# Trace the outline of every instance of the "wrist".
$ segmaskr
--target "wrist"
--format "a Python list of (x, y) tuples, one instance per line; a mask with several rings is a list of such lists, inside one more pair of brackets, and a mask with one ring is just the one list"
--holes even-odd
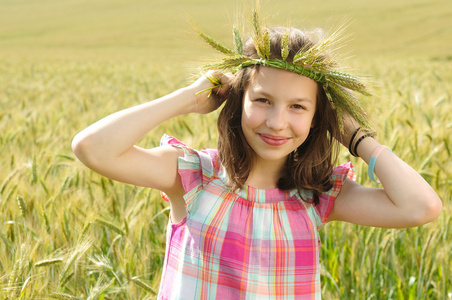
[[(356, 150), (356, 154), (361, 158), (368, 164), (370, 160), (372, 154), (375, 149), (379, 146), (380, 146), (380, 143), (374, 139), (375, 138), (369, 136), (369, 137), (364, 138), (359, 144)], [(364, 137), (364, 134), (359, 135)]]
[(376, 132), (371, 130), (365, 129), (358, 127), (354, 132), (349, 141), (349, 143), (348, 148), (351, 155), (357, 157), (359, 156), (357, 150), (361, 142), (368, 138), (373, 138), (376, 136)]

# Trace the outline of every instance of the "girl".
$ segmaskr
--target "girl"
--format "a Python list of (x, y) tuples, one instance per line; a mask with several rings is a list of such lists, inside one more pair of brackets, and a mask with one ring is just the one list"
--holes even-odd
[[(336, 64), (323, 50), (324, 40), (296, 29), (280, 28), (263, 28), (256, 22), (252, 36), (244, 44), (235, 30), (236, 50), (229, 50), (202, 33), (203, 38), (227, 56), (217, 67), (232, 70), (235, 74), (210, 71), (192, 84), (159, 99), (112, 114), (80, 132), (73, 140), (73, 151), (83, 163), (100, 174), (119, 181), (161, 190), (171, 209), (167, 235), (167, 248), (158, 299), (320, 299), (319, 237), (317, 231), (328, 221), (343, 221), (369, 226), (400, 228), (420, 225), (432, 221), (441, 212), (441, 200), (420, 175), (375, 139), (374, 133), (359, 126), (368, 124), (350, 90), (366, 93), (364, 87), (355, 77), (335, 71)], [(219, 139), (218, 150), (195, 150), (172, 137), (164, 136), (160, 147), (147, 150), (134, 144), (159, 124), (171, 118), (190, 113), (208, 114), (216, 109), (226, 100), (218, 120)], [(376, 174), (381, 181), (382, 189), (364, 187), (353, 181), (353, 170), (350, 162), (334, 168), (336, 158), (334, 149), (338, 141), (369, 164), (369, 176)]]

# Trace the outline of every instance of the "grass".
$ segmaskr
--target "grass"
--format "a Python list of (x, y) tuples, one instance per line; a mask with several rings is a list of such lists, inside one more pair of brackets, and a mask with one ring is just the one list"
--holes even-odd
[[(212, 23), (211, 33), (230, 41), (229, 28), (220, 26), (231, 20), (235, 10), (233, 3), (194, 1), (183, 5), (161, 1), (136, 1), (127, 5), (121, 2), (83, 1), (67, 0), (64, 4), (51, 0), (36, 2), (26, 0), (0, 2), (0, 160), (0, 296), (5, 299), (155, 299), (163, 261), (168, 209), (157, 191), (118, 183), (94, 174), (75, 159), (70, 148), (71, 139), (76, 133), (95, 121), (117, 110), (159, 97), (185, 85), (189, 81), (186, 61), (196, 61), (203, 48), (181, 35), (183, 24), (177, 20), (185, 10), (204, 26)], [(271, 17), (276, 21), (288, 14), (294, 21), (301, 14), (303, 23), (325, 25), (325, 16), (332, 16), (333, 21), (348, 17), (355, 21), (349, 27), (355, 38), (348, 47), (357, 55), (351, 62), (354, 67), (374, 76), (379, 84), (371, 113), (378, 126), (379, 139), (422, 174), (442, 198), (444, 209), (442, 215), (432, 223), (416, 228), (396, 230), (363, 227), (341, 223), (331, 223), (322, 230), (322, 292), (325, 299), (452, 299), (452, 263), (450, 253), (452, 246), (452, 167), (451, 74), (452, 60), (450, 56), (450, 8), (446, 1), (413, 1), (404, 6), (399, 1), (379, 1), (379, 5), (348, 0), (337, 6), (331, 0), (315, 6), (293, 5), (296, 1), (290, 1)], [(187, 115), (164, 123), (139, 143), (145, 147), (157, 146), (162, 133), (179, 137), (194, 148), (215, 147), (217, 134), (215, 122), (217, 113), (206, 116)], [(340, 162), (353, 160), (360, 184), (371, 186), (366, 174), (366, 166), (343, 151)], [(272, 11), (271, 3), (263, 3), (263, 10)]]

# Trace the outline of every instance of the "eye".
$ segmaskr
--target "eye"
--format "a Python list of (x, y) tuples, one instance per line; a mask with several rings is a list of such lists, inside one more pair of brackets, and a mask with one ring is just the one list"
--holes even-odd
[(295, 104), (291, 106), (293, 107), (292, 108), (296, 109), (297, 110), (305, 110), (307, 109), (303, 106), (299, 104)]
[(254, 101), (264, 103), (269, 103), (269, 100), (264, 98), (258, 98)]

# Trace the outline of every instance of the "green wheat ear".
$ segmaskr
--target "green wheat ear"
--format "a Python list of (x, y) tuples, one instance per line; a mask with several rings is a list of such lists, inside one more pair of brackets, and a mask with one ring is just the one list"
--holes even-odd
[(262, 32), (262, 30), (260, 22), (258, 13), (256, 9), (253, 9), (252, 20), (253, 34), (252, 38), (258, 55), (261, 58), (267, 58), (266, 52), (267, 44), (267, 40), (269, 41), (269, 35), (266, 39), (265, 36), (266, 32), (268, 35), (267, 31)]
[(269, 59), (270, 55), (271, 41), (270, 37), (270, 33), (269, 30), (266, 29), (263, 34), (262, 39), (262, 46), (264, 53), (263, 53), (265, 58)]
[(238, 54), (234, 51), (223, 45), (208, 35), (200, 31), (200, 30), (195, 27), (194, 28), (194, 29), (201, 38), (207, 43), (215, 49), (225, 54), (234, 55)]
[(25, 201), (22, 196), (17, 196), (17, 202), (20, 209), (21, 215), (25, 218), (27, 214), (27, 205)]
[(234, 26), (233, 29), (233, 33), (234, 43), (236, 50), (238, 54), (243, 55), (243, 43), (240, 34), (239, 30)]
[(340, 106), (336, 106), (335, 110), (336, 110), (337, 119), (340, 132), (344, 132), (344, 121), (342, 107)]
[(349, 114), (353, 118), (363, 127), (370, 128), (370, 124), (367, 120), (367, 116), (360, 104), (357, 100), (353, 101), (354, 97), (349, 90), (345, 89), (339, 85), (333, 82), (328, 82), (328, 92), (332, 98), (336, 99), (335, 104), (336, 109), (339, 121), (342, 122), (344, 116), (344, 112)]
[(286, 60), (289, 54), (289, 35), (287, 31), (282, 37), (281, 40), (281, 54), (283, 61), (287, 61)]
[(308, 47), (304, 47), (298, 51), (296, 55), (294, 57), (294, 63), (302, 62), (305, 65), (312, 65), (313, 63), (317, 63), (317, 68), (320, 69), (325, 69), (325, 67), (322, 62), (326, 61), (322, 58), (322, 55), (330, 42), (333, 41), (329, 38), (307, 49), (306, 48)]
[(331, 72), (326, 72), (326, 77), (328, 80), (346, 88), (356, 91), (364, 95), (369, 96), (370, 96), (370, 94), (367, 90), (365, 85), (361, 82), (359, 81), (357, 77), (347, 74), (339, 72), (333, 71), (329, 71)]
[(254, 37), (255, 36), (260, 39), (262, 35), (260, 22), (258, 13), (256, 9), (253, 9), (252, 14), (252, 25), (254, 33)]
[(223, 60), (223, 62), (218, 65), (219, 69), (229, 70), (230, 69), (236, 67), (238, 67), (243, 63), (249, 60), (249, 58), (245, 56), (234, 56)]

